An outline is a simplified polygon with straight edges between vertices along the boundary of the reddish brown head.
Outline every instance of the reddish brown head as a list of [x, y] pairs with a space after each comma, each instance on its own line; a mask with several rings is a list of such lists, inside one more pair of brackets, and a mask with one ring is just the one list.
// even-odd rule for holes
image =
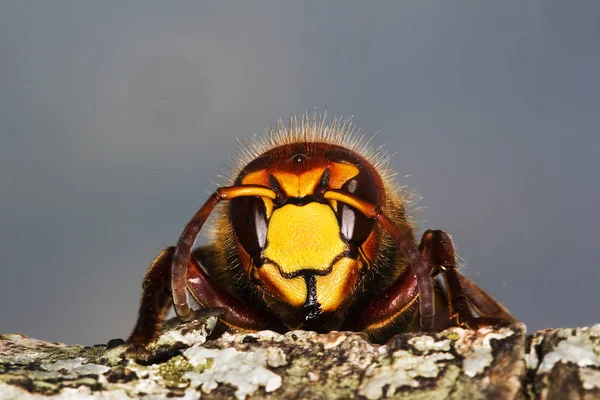
[[378, 224], [348, 204], [325, 199], [324, 193], [332, 189], [346, 192], [372, 204], [384, 203], [385, 196], [381, 177], [369, 162], [353, 151], [332, 143], [300, 142], [280, 145], [262, 154], [243, 168], [235, 181], [235, 185], [258, 185], [271, 188], [276, 194], [275, 200], [262, 197], [242, 197], [230, 200], [229, 215], [237, 243], [238, 254], [244, 269], [265, 296], [298, 310], [295, 314], [303, 314], [307, 321], [322, 314], [336, 311], [352, 294], [364, 273], [369, 270], [376, 257], [380, 239]]

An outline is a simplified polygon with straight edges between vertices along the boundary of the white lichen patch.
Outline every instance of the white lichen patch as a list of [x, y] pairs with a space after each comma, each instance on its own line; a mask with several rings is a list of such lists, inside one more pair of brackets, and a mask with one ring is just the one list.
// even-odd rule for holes
[[179, 330], [170, 330], [161, 335], [152, 347], [168, 346], [177, 343], [181, 343], [187, 346], [191, 346], [204, 344], [208, 335], [213, 331], [219, 318], [210, 315], [204, 322], [200, 329], [194, 329], [183, 332]]
[[415, 356], [407, 351], [399, 350], [393, 354], [394, 361], [393, 364], [396, 367], [400, 367], [404, 369], [408, 372], [407, 375], [411, 377], [417, 377], [432, 378], [437, 376], [439, 369], [437, 362], [440, 361], [445, 361], [454, 359], [453, 355], [449, 353], [436, 353], [422, 357]]
[[155, 346], [164, 346], [171, 345], [174, 343], [180, 343], [184, 344], [188, 346], [205, 344], [206, 340], [206, 332], [200, 331], [194, 331], [186, 332], [185, 334], [179, 331], [170, 331], [158, 337], [160, 338], [156, 342]]
[[436, 341], [433, 337], [426, 335], [411, 338], [408, 342], [415, 350], [422, 352], [426, 354], [433, 351], [449, 351], [451, 346], [451, 340], [445, 339]]
[[[484, 328], [477, 332], [474, 342], [470, 345], [463, 361], [463, 372], [469, 377], [474, 377], [479, 374], [483, 373], [486, 367], [492, 364], [493, 360], [491, 341], [492, 339], [499, 340], [505, 339], [515, 334], [515, 332], [508, 328], [503, 328], [495, 332], [488, 328]], [[457, 346], [457, 351], [458, 350], [463, 346]]]
[[545, 355], [539, 368], [539, 372], [543, 373], [551, 371], [554, 365], [558, 362], [571, 362], [581, 367], [596, 365], [600, 365], [600, 358], [594, 352], [591, 341], [585, 336], [570, 336], [558, 344], [555, 350]]
[[558, 328], [560, 329], [556, 329], [555, 332], [556, 336], [562, 338], [567, 338], [573, 336], [575, 332], [574, 331], [576, 330], [569, 328]]
[[74, 359], [68, 360], [61, 360], [53, 363], [45, 364], [41, 364], [41, 368], [48, 371], [53, 371], [66, 370], [70, 371], [82, 365], [87, 359], [79, 357]]
[[184, 396], [180, 399], [183, 400], [197, 400], [201, 398], [201, 394], [199, 392], [194, 389], [187, 389], [184, 394]]
[[583, 389], [588, 390], [600, 389], [600, 370], [596, 370], [589, 368], [583, 368], [579, 371], [580, 381], [581, 379]]
[[345, 333], [341, 332], [331, 332], [327, 337], [327, 339], [324, 344], [324, 349], [330, 349], [335, 348], [339, 346], [347, 339], [347, 335]]
[[78, 358], [65, 360], [60, 360], [53, 363], [43, 364], [42, 363], [41, 368], [47, 371], [56, 372], [63, 370], [67, 373], [78, 375], [88, 375], [92, 374], [97, 375], [101, 375], [109, 371], [109, 367], [102, 365], [90, 363], [86, 363], [87, 361], [85, 358], [79, 357]]
[[121, 362], [125, 352], [127, 348], [127, 344], [123, 344], [110, 349], [106, 349], [104, 356], [107, 360], [109, 362], [105, 363], [112, 366], [117, 365]]
[[137, 397], [143, 394], [147, 395], [156, 396], [165, 397], [170, 391], [166, 388], [165, 381], [160, 374], [160, 364], [155, 364], [147, 366], [140, 365], [132, 361], [126, 367], [137, 375], [138, 379], [128, 384], [119, 384], [113, 385], [117, 387], [121, 386], [127, 389], [130, 394]]
[[319, 376], [313, 372], [309, 371], [307, 374], [309, 381], [314, 382], [318, 381], [319, 380]]
[[[200, 387], [204, 393], [209, 393], [218, 387], [218, 383], [227, 383], [237, 388], [235, 394], [238, 399], [244, 399], [262, 386], [266, 392], [273, 392], [281, 386], [282, 378], [265, 367], [269, 364], [269, 356], [266, 350], [260, 349], [254, 352], [240, 352], [233, 348], [219, 349], [207, 349], [199, 346], [195, 346], [183, 351], [184, 355], [193, 366], [204, 366], [210, 363], [210, 367], [201, 373], [193, 372], [186, 372], [183, 377], [190, 380], [193, 387]], [[276, 364], [281, 362], [281, 358], [270, 360]]]
[[295, 330], [296, 331], [291, 331], [284, 334], [283, 337], [286, 341], [292, 341], [300, 345], [310, 342], [314, 342], [319, 335], [319, 334], [313, 331], [309, 331]]
[[275, 368], [284, 366], [288, 364], [288, 361], [286, 360], [286, 356], [284, 352], [281, 348], [269, 347], [266, 348], [267, 362], [268, 366]]
[[48, 355], [57, 352], [65, 352], [78, 349], [78, 346], [70, 346], [58, 343], [47, 342], [29, 337], [19, 334], [4, 334], [0, 336], [0, 364], [27, 364], [47, 359]]
[[525, 355], [526, 368], [535, 370], [538, 366], [540, 361], [537, 352], [537, 347], [544, 341], [544, 336], [540, 335], [541, 336], [535, 336], [532, 338], [529, 350]]
[[587, 333], [590, 338], [600, 338], [600, 324], [595, 324], [587, 329]]
[[50, 398], [65, 400], [121, 400], [131, 398], [127, 394], [125, 390], [117, 389], [111, 390], [113, 391], [92, 392], [89, 387], [67, 388], [62, 389], [57, 395], [49, 396], [44, 394], [32, 393], [17, 386], [10, 385], [0, 382], [0, 394], [3, 399], [36, 400], [46, 400]]
[[[357, 346], [352, 348], [347, 351], [347, 363], [354, 368], [358, 367], [362, 370], [368, 367], [372, 363], [375, 356], [375, 352], [373, 346], [367, 345], [362, 348]], [[383, 354], [383, 355], [378, 358], [382, 359], [388, 357], [387, 354]]]
[[390, 365], [384, 365], [372, 364], [366, 371], [365, 376], [359, 390], [359, 394], [371, 400], [393, 396], [396, 390], [404, 386], [415, 387], [419, 387], [419, 381], [415, 378], [435, 378], [439, 375], [440, 367], [446, 364], [445, 361], [451, 360], [455, 357], [449, 353], [437, 353], [421, 356], [417, 356], [403, 350], [399, 350], [393, 353], [393, 363]]
[[249, 336], [253, 337], [258, 342], [281, 342], [285, 340], [285, 336], [279, 333], [272, 331], [267, 330], [263, 331], [248, 333], [231, 333], [225, 332], [219, 340], [224, 343], [229, 344], [243, 343], [245, 338]]
[[267, 330], [263, 331], [262, 331], [255, 333], [253, 333], [252, 336], [256, 337], [259, 342], [267, 341], [280, 342], [285, 340], [285, 336], [279, 333], [273, 331]]

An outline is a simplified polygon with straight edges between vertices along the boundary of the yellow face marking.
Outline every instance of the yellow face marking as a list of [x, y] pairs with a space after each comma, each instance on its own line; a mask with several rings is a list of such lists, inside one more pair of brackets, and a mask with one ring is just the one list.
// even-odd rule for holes
[[292, 279], [287, 279], [281, 276], [278, 268], [272, 264], [267, 263], [260, 267], [259, 272], [260, 279], [266, 287], [268, 292], [280, 300], [295, 307], [300, 307], [305, 303], [307, 296], [307, 289], [304, 278], [301, 275]]
[[329, 200], [329, 202], [334, 211], [337, 213], [338, 207], [338, 205], [336, 200]]
[[266, 170], [259, 170], [257, 171], [248, 173], [242, 180], [241, 183], [243, 185], [255, 184], [260, 185], [268, 185], [269, 180], [268, 179], [268, 174]]
[[285, 172], [274, 172], [273, 176], [281, 183], [281, 187], [288, 197], [303, 197], [308, 195], [314, 193], [321, 180], [321, 177], [325, 171], [325, 168], [315, 168], [298, 175], [293, 173]]
[[273, 200], [266, 198], [262, 198], [265, 206], [265, 210], [267, 219], [269, 219], [270, 218], [273, 211], [274, 203], [273, 205]]
[[[275, 169], [272, 173], [279, 182], [287, 196], [292, 197], [303, 197], [312, 194], [317, 187], [323, 174], [327, 168], [330, 168], [330, 188], [339, 188], [346, 182], [357, 175], [359, 171], [358, 167], [352, 164], [333, 162], [326, 166], [314, 168], [299, 174], [286, 170], [279, 170]], [[240, 183], [244, 185], [254, 184], [258, 185], [269, 186], [269, 176], [270, 172], [267, 170], [258, 170], [247, 174]]]
[[[322, 176], [326, 169], [325, 167], [311, 169], [301, 174], [296, 174], [289, 172], [274, 172], [273, 174], [280, 183], [283, 189], [288, 197], [303, 197], [314, 193], [320, 182]], [[332, 163], [330, 174], [330, 186], [334, 188], [338, 188], [353, 177], [358, 175], [359, 171], [357, 167], [351, 164], [337, 163]]]
[[357, 261], [349, 258], [343, 258], [336, 262], [330, 274], [323, 276], [316, 276], [316, 298], [323, 312], [331, 312], [336, 310], [347, 297], [355, 286], [358, 281], [358, 265]]
[[277, 263], [283, 273], [292, 273], [304, 269], [327, 270], [336, 257], [347, 250], [347, 246], [340, 237], [340, 229], [335, 214], [328, 205], [314, 202], [303, 206], [288, 204], [274, 211], [269, 222], [267, 233], [267, 246], [263, 253], [265, 257]]
[[288, 197], [303, 197], [313, 193], [317, 186], [325, 169], [323, 168], [319, 168], [317, 169], [312, 169], [301, 174], [297, 174], [286, 172], [274, 172], [273, 174], [280, 183], [282, 188]]
[[357, 166], [347, 163], [336, 163], [331, 164], [330, 185], [328, 185], [332, 188], [340, 188], [349, 180], [358, 175], [360, 171]]

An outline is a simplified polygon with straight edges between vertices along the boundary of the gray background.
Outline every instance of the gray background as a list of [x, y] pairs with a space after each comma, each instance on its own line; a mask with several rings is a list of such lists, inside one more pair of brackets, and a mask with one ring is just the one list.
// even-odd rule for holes
[[333, 115], [352, 115], [366, 133], [381, 131], [373, 143], [397, 153], [392, 162], [402, 182], [422, 195], [419, 232], [430, 226], [450, 230], [466, 263], [467, 274], [502, 301], [532, 329], [600, 323], [598, 292], [599, 167], [600, 65], [600, 1], [379, 2], [274, 2], [24, 1], [1, 2], [0, 8], [0, 333], [18, 332], [44, 339], [90, 344], [127, 336], [135, 320], [142, 277], [149, 262], [162, 247], [175, 242], [186, 222], [213, 189], [218, 172], [226, 170], [227, 156], [237, 149], [235, 138], [261, 133], [280, 117], [315, 109]]

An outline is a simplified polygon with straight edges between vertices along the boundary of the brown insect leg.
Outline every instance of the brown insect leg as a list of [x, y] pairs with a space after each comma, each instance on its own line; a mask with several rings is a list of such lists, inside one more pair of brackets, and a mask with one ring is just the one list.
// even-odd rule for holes
[[[462, 325], [472, 329], [476, 329], [482, 326], [494, 325], [511, 323], [515, 318], [505, 319], [507, 312], [488, 295], [470, 281], [467, 290], [462, 286], [460, 276], [456, 268], [456, 258], [454, 245], [451, 238], [446, 232], [439, 230], [427, 230], [424, 234], [419, 248], [426, 261], [433, 265], [437, 273], [442, 273], [445, 281], [450, 318], [455, 318], [458, 325]], [[471, 304], [478, 304], [482, 309], [479, 317], [474, 316]], [[494, 312], [499, 309], [503, 309], [503, 313]], [[494, 307], [494, 303], [498, 308]]]
[[166, 317], [171, 301], [171, 294], [169, 289], [170, 279], [170, 273], [172, 258], [175, 248], [169, 247], [159, 253], [147, 271], [142, 284], [142, 295], [136, 324], [127, 342], [129, 344], [128, 353], [134, 356], [139, 356], [147, 353], [146, 347], [150, 342], [156, 338], [159, 329], [162, 322]]
[[417, 299], [419, 293], [416, 279], [412, 271], [407, 270], [390, 288], [369, 303], [364, 309], [360, 311], [356, 330], [364, 331], [373, 336], [379, 331], [391, 325], [403, 314], [408, 311]]
[[188, 285], [193, 297], [197, 300], [200, 305], [207, 308], [221, 308], [224, 313], [221, 318], [221, 321], [233, 328], [241, 330], [254, 330], [269, 329], [273, 330], [282, 329], [274, 318], [257, 310], [216, 286], [215, 284], [203, 270], [194, 257], [191, 258], [187, 273]]
[[391, 235], [402, 251], [410, 264], [412, 273], [414, 274], [418, 288], [419, 297], [420, 325], [423, 330], [432, 330], [435, 320], [435, 295], [431, 273], [431, 268], [426, 261], [417, 250], [413, 242], [384, 214], [378, 214], [377, 219], [388, 233]]
[[[128, 353], [136, 358], [147, 355], [146, 346], [156, 338], [160, 327], [167, 314], [172, 299], [170, 289], [171, 265], [176, 247], [169, 247], [160, 253], [153, 262], [145, 275], [142, 287], [142, 296], [136, 324], [127, 342], [129, 344]], [[202, 251], [208, 247], [201, 247], [194, 251], [195, 256], [191, 257], [188, 265], [187, 286], [201, 305], [206, 308], [222, 308], [224, 313], [221, 319], [226, 325], [239, 329], [245, 330], [276, 329], [279, 324], [269, 316], [264, 315], [218, 287], [204, 271], [195, 257], [202, 258]]]
[[173, 257], [173, 261], [171, 271], [171, 286], [175, 311], [182, 321], [190, 321], [194, 315], [189, 305], [186, 287], [186, 276], [192, 248], [202, 227], [218, 203], [224, 200], [245, 196], [253, 196], [264, 197], [275, 199], [276, 195], [272, 190], [266, 187], [255, 185], [242, 185], [244, 186], [226, 187], [222, 187], [216, 190], [197, 212], [187, 224], [178, 241]]
[[463, 290], [468, 298], [471, 305], [479, 315], [490, 318], [498, 318], [510, 322], [515, 322], [516, 318], [512, 316], [506, 308], [494, 299], [468, 278], [458, 273], [458, 279]]

